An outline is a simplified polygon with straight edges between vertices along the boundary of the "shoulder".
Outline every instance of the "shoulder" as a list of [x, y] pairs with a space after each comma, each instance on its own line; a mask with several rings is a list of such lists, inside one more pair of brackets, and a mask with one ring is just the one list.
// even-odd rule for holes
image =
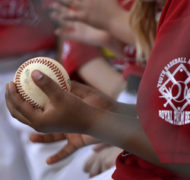
[[159, 32], [159, 31], [169, 23], [175, 21], [185, 18], [189, 16], [190, 16], [190, 1], [188, 0], [167, 0], [166, 4], [162, 12], [162, 13], [158, 27], [157, 31]]

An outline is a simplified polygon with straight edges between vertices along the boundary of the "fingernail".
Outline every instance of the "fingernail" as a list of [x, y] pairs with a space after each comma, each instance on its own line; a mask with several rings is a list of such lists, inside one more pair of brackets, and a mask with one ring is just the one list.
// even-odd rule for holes
[[41, 72], [35, 70], [35, 71], [32, 72], [32, 76], [36, 81], [37, 79], [37, 81], [42, 79], [43, 75]]

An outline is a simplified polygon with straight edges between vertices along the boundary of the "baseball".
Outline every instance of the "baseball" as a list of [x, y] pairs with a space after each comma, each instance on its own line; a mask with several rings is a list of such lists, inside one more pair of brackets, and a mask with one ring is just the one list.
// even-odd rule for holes
[[37, 57], [30, 59], [25, 62], [20, 66], [16, 72], [14, 79], [14, 82], [16, 85], [17, 90], [20, 94], [24, 100], [28, 101], [34, 107], [43, 109], [43, 108], [48, 100], [48, 98], [46, 94], [36, 85], [35, 84], [32, 79], [31, 74], [33, 70], [38, 70], [45, 74], [55, 81], [63, 90], [70, 91], [71, 87], [70, 86], [70, 79], [66, 71], [61, 64], [54, 60], [50, 58], [44, 57]]

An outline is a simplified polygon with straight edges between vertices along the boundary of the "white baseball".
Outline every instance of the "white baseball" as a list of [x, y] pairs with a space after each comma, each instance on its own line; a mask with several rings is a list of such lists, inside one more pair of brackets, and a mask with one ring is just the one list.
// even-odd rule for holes
[[70, 79], [66, 71], [61, 64], [54, 60], [50, 58], [44, 57], [37, 57], [28, 60], [21, 65], [18, 69], [15, 75], [14, 80], [17, 90], [21, 95], [23, 99], [27, 101], [31, 104], [36, 108], [41, 108], [42, 110], [48, 100], [48, 98], [46, 94], [34, 83], [31, 77], [31, 74], [33, 70], [38, 70], [45, 74], [58, 83], [58, 84], [63, 90], [70, 91], [71, 87], [70, 86]]

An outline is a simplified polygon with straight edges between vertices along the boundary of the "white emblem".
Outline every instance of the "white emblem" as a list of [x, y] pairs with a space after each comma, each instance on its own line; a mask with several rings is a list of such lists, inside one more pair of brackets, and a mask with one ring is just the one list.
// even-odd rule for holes
[[190, 122], [190, 107], [189, 109], [190, 101], [190, 73], [188, 68], [190, 68], [190, 61], [185, 58], [176, 58], [171, 61], [165, 66], [160, 75], [157, 85], [158, 90], [161, 94], [158, 98], [164, 99], [163, 108], [164, 109], [159, 109], [158, 113], [159, 117], [172, 124], [177, 125], [182, 125], [189, 124]]

